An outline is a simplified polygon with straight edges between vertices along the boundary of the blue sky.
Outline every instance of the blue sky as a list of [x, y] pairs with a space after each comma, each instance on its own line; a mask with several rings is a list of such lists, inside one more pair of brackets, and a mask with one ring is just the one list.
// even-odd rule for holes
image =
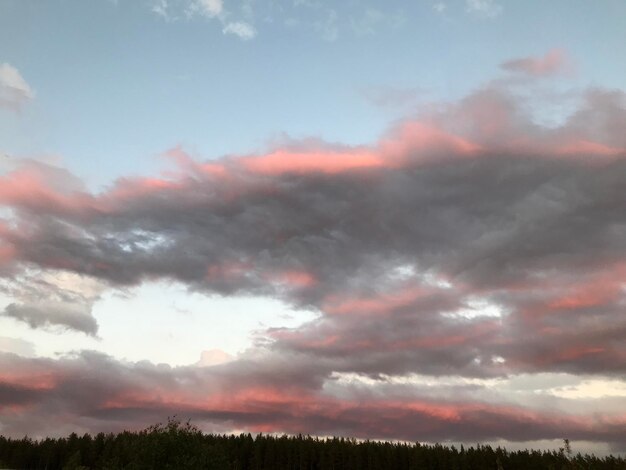
[[455, 100], [494, 77], [501, 62], [515, 56], [540, 55], [550, 48], [564, 48], [575, 59], [578, 75], [568, 82], [572, 86], [594, 83], [624, 89], [626, 66], [614, 53], [626, 40], [623, 23], [626, 7], [620, 0], [595, 5], [585, 1], [523, 2], [440, 2], [446, 8], [439, 14], [432, 1], [400, 2], [225, 2], [222, 10], [235, 20], [247, 22], [257, 32], [249, 41], [223, 32], [222, 21], [197, 13], [188, 19], [184, 2], [170, 1], [167, 18], [153, 12], [156, 3], [149, 0], [88, 2], [70, 1], [37, 2], [4, 0], [0, 20], [0, 56], [19, 69], [38, 96], [18, 117], [2, 115], [1, 136], [6, 153], [22, 156], [48, 154], [60, 156], [71, 169], [99, 186], [121, 175], [146, 173], [162, 166], [156, 155], [179, 144], [204, 158], [259, 150], [284, 134], [295, 138], [312, 137], [348, 144], [372, 143], [396, 119], [412, 111], [411, 106], [378, 107], [367, 98], [400, 89], [420, 100]]
[[[13, 414], [0, 414], [0, 434], [111, 430], [141, 426], [183, 411], [209, 431], [262, 430], [391, 439], [496, 442], [514, 446], [559, 446], [561, 438], [553, 423], [565, 423], [576, 436], [575, 450], [624, 452], [626, 392], [623, 306], [626, 302], [626, 222], [620, 209], [626, 158], [626, 62], [619, 55], [626, 41], [626, 2], [470, 0], [361, 1], [287, 0], [0, 0], [0, 386], [37, 390], [38, 401]], [[79, 399], [63, 391], [78, 376], [87, 390], [104, 389], [106, 394]], [[248, 406], [251, 401], [268, 410], [261, 425]], [[220, 419], [225, 410], [238, 410], [238, 418]], [[356, 419], [332, 413], [350, 408]], [[529, 438], [524, 428], [531, 423], [538, 432]], [[57, 413], [64, 425], [52, 429]], [[322, 402], [330, 415], [318, 414]]]

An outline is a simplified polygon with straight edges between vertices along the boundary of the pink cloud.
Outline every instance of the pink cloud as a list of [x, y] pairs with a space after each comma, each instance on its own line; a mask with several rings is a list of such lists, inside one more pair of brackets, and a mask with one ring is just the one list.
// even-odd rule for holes
[[201, 174], [216, 177], [227, 177], [228, 171], [224, 165], [220, 161], [212, 162], [201, 162], [196, 158], [193, 157], [180, 146], [177, 146], [165, 152], [164, 156], [173, 162], [176, 166], [177, 171], [169, 171], [164, 173], [173, 177], [173, 179], [181, 179], [188, 175]]
[[[626, 363], [618, 308], [623, 305], [623, 269], [611, 265], [595, 266], [590, 260], [616, 259], [624, 253], [620, 199], [626, 143], [622, 134], [626, 117], [621, 93], [597, 90], [584, 96], [582, 107], [560, 126], [549, 129], [534, 122], [518, 98], [499, 87], [486, 87], [456, 102], [398, 124], [372, 144], [351, 147], [304, 141], [249, 155], [233, 155], [202, 163], [177, 147], [168, 153], [178, 167], [157, 177], [122, 178], [101, 194], [90, 193], [67, 172], [33, 163], [0, 177], [0, 203], [11, 208], [12, 224], [0, 224], [0, 265], [62, 269], [129, 286], [147, 279], [174, 279], [211, 294], [256, 293], [279, 297], [294, 306], [319, 309], [320, 317], [298, 328], [267, 331], [268, 352], [292, 353], [326, 369], [311, 375], [314, 384], [290, 393], [266, 385], [286, 375], [267, 371], [258, 384], [248, 377], [265, 363], [255, 363], [241, 375], [249, 388], [241, 390], [231, 384], [240, 365], [217, 365], [228, 391], [216, 390], [196, 376], [187, 379], [206, 400], [173, 387], [134, 387], [105, 403], [121, 410], [142, 405], [158, 409], [181, 406], [223, 413], [249, 412], [246, 403], [270, 410], [307, 405], [336, 399], [317, 393], [322, 378], [336, 371], [369, 374], [454, 374], [477, 377], [529, 371], [622, 372]], [[499, 319], [453, 317], [471, 295], [503, 309]], [[448, 281], [440, 288], [413, 274], [399, 281], [391, 274], [399, 259]], [[408, 410], [379, 402], [370, 406], [400, 416]], [[333, 412], [363, 411], [348, 399]], [[535, 73], [548, 73], [552, 57], [535, 66]], [[278, 425], [262, 421], [258, 429], [279, 429]]]
[[501, 68], [508, 71], [519, 73], [535, 77], [544, 77], [551, 76], [568, 72], [572, 70], [572, 64], [565, 51], [561, 49], [552, 49], [541, 57], [528, 57], [510, 60], [501, 64]]
[[420, 286], [411, 286], [395, 292], [386, 292], [376, 296], [360, 297], [351, 297], [333, 296], [326, 299], [323, 307], [325, 312], [333, 315], [356, 314], [360, 315], [367, 314], [388, 314], [401, 307], [409, 305], [414, 302], [420, 297], [434, 293]]
[[54, 178], [55, 174], [48, 174], [46, 169], [31, 166], [27, 166], [0, 177], [0, 203], [9, 206], [18, 206], [27, 207], [32, 209], [53, 211], [57, 210], [66, 211], [75, 211], [93, 206], [93, 197], [85, 193], [75, 191], [61, 192], [62, 181], [57, 182], [54, 186], [50, 184], [51, 178]]
[[622, 294], [623, 285], [626, 278], [626, 270], [622, 264], [612, 269], [608, 269], [600, 274], [592, 277], [581, 282], [570, 284], [564, 288], [565, 293], [549, 303], [550, 310], [565, 309], [572, 309], [604, 306], [618, 301]]
[[582, 139], [581, 139], [564, 143], [560, 146], [555, 148], [555, 153], [561, 155], [595, 155], [601, 157], [614, 157], [625, 153], [625, 149], [613, 147], [600, 143]]
[[586, 272], [559, 276], [543, 279], [539, 281], [504, 287], [504, 291], [517, 295], [521, 298], [526, 298], [525, 306], [522, 311], [529, 321], [536, 320], [546, 316], [555, 315], [563, 311], [592, 308], [599, 309], [619, 303], [622, 298], [626, 299], [626, 294], [624, 290], [626, 275], [626, 265], [622, 262], [615, 262], [610, 264], [584, 267]]
[[[268, 176], [315, 173], [332, 174], [406, 168], [435, 163], [443, 159], [486, 158], [501, 155], [533, 155], [541, 158], [572, 157], [594, 162], [626, 156], [626, 144], [622, 130], [626, 122], [626, 112], [623, 107], [624, 97], [621, 93], [596, 90], [587, 93], [582, 107], [562, 126], [551, 129], [540, 127], [525, 113], [522, 104], [503, 90], [488, 87], [471, 94], [457, 103], [441, 107], [438, 111], [397, 124], [374, 144], [352, 147], [333, 146], [318, 142], [301, 142], [297, 148], [292, 145], [253, 155], [230, 156], [207, 162], [198, 161], [178, 147], [167, 152], [167, 156], [176, 163], [178, 171], [168, 171], [157, 177], [121, 178], [108, 190], [100, 194], [92, 194], [85, 190], [79, 180], [64, 170], [37, 163], [29, 162], [12, 172], [0, 177], [0, 203], [40, 211], [73, 213], [118, 212], [132, 203], [190, 189], [194, 184], [214, 182], [222, 199], [237, 198], [257, 186], [271, 192], [271, 181], [263, 182], [248, 175]], [[533, 66], [538, 71], [551, 70], [563, 54], [553, 50]]]
[[[283, 384], [255, 383], [258, 375], [247, 373], [245, 381], [237, 382], [226, 371], [233, 373], [243, 363], [235, 362], [209, 368], [160, 368], [143, 364], [124, 364], [108, 360], [83, 358], [70, 360], [19, 360], [23, 372], [19, 381], [3, 376], [0, 380], [0, 387], [35, 392], [26, 397], [15, 395], [9, 400], [3, 394], [0, 410], [5, 432], [22, 437], [24, 430], [32, 435], [65, 433], [66, 426], [88, 426], [91, 430], [110, 429], [120, 425], [140, 428], [163, 416], [178, 414], [199, 424], [206, 423], [210, 430], [244, 429], [256, 432], [275, 432], [348, 435], [360, 438], [382, 438], [415, 441], [449, 439], [474, 442], [497, 438], [513, 440], [561, 438], [564, 428], [572, 439], [623, 441], [626, 420], [619, 414], [549, 411], [499, 401], [488, 403], [476, 400], [440, 398], [403, 393], [399, 390], [384, 394], [372, 393], [349, 386], [343, 388], [338, 396], [324, 390], [308, 388], [293, 382]], [[47, 367], [54, 379], [36, 383], [34, 370]], [[593, 354], [593, 350], [583, 351], [566, 351], [564, 355]], [[20, 423], [31, 423], [31, 430]], [[59, 419], [65, 427], [59, 430]], [[28, 420], [37, 416], [43, 419]]]
[[6, 239], [10, 237], [11, 232], [8, 226], [0, 220], [0, 269], [3, 265], [7, 265], [17, 257], [17, 249]]
[[251, 157], [242, 157], [237, 160], [238, 164], [251, 171], [264, 174], [297, 173], [311, 172], [334, 173], [367, 168], [372, 168], [384, 166], [383, 160], [371, 150], [365, 149], [325, 150], [314, 150], [302, 152], [292, 151], [285, 149], [279, 149], [268, 154]]
[[288, 270], [265, 276], [268, 280], [291, 287], [298, 288], [303, 288], [310, 287], [316, 284], [317, 282], [316, 278], [310, 273], [303, 270]]
[[126, 200], [131, 200], [145, 197], [170, 190], [175, 190], [181, 188], [180, 182], [170, 181], [165, 179], [152, 177], [154, 178], [144, 178], [122, 179], [118, 180], [111, 190], [108, 191], [105, 195], [106, 198], [116, 202], [120, 202]]
[[206, 279], [210, 282], [224, 279], [241, 278], [249, 274], [254, 274], [254, 269], [253, 265], [249, 263], [233, 261], [234, 262], [224, 262], [220, 264], [211, 265], [207, 267]]
[[408, 121], [392, 131], [391, 135], [380, 142], [379, 147], [381, 155], [385, 156], [385, 161], [403, 163], [412, 163], [416, 159], [427, 157], [456, 155], [460, 156], [477, 154], [480, 150], [480, 146], [469, 140], [450, 133], [434, 124], [429, 124], [419, 121]]

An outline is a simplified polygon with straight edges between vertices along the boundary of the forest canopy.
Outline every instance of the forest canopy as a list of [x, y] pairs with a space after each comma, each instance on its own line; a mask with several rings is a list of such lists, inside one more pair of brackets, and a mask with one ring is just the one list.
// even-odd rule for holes
[[146, 469], [291, 470], [448, 469], [464, 470], [477, 469], [626, 469], [626, 459], [613, 456], [600, 457], [572, 452], [568, 440], [559, 451], [540, 451], [536, 450], [508, 451], [504, 448], [478, 444], [474, 447], [463, 447], [370, 441], [362, 441], [337, 437], [322, 439], [305, 435], [289, 436], [258, 435], [254, 437], [250, 434], [228, 435], [206, 434], [190, 423], [170, 418], [166, 424], [157, 424], [141, 431], [78, 436], [74, 433], [65, 438], [34, 440], [30, 438], [14, 439], [0, 437], [0, 468], [64, 470], [91, 469]]

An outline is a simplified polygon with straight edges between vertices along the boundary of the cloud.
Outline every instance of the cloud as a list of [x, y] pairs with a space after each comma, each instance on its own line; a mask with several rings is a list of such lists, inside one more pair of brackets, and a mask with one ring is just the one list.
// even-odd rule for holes
[[201, 367], [212, 366], [229, 362], [235, 358], [231, 354], [219, 349], [212, 349], [208, 350], [202, 351], [200, 360], [198, 361], [197, 365]]
[[[32, 305], [49, 305], [46, 299], [90, 307], [104, 287], [132, 287], [146, 281], [171, 278], [205, 294], [269, 296], [317, 313], [313, 320], [294, 328], [271, 328], [258, 332], [251, 349], [231, 361], [217, 364], [218, 353], [207, 353], [207, 366], [172, 369], [144, 364], [124, 364], [89, 352], [70, 359], [23, 361], [7, 356], [0, 368], [6, 390], [28, 390], [30, 403], [8, 403], [22, 413], [2, 420], [10, 433], [45, 432], [57, 413], [68, 412], [76, 426], [102, 430], [147, 423], [181, 411], [221, 431], [235, 428], [403, 439], [554, 439], [567, 428], [571, 438], [623, 444], [623, 399], [565, 400], [548, 394], [491, 392], [489, 386], [517, 377], [568, 376], [620, 380], [626, 370], [625, 322], [626, 220], [621, 200], [626, 179], [626, 93], [592, 87], [579, 93], [577, 109], [559, 125], [547, 127], [535, 121], [525, 105], [527, 98], [499, 83], [492, 82], [458, 101], [433, 105], [394, 125], [373, 143], [349, 146], [314, 139], [285, 141], [263, 151], [206, 161], [195, 160], [178, 147], [169, 153], [177, 168], [157, 178], [121, 178], [99, 193], [91, 192], [69, 171], [27, 160], [0, 177], [0, 205], [10, 210], [0, 223], [0, 285], [13, 300], [12, 315], [35, 325], [55, 323], [88, 332], [95, 327]], [[64, 275], [95, 284], [77, 289]]]
[[250, 40], [256, 36], [256, 31], [254, 27], [248, 23], [244, 22], [230, 22], [225, 24], [223, 31], [224, 34], [232, 34], [237, 36], [244, 40]]
[[4, 308], [3, 315], [25, 323], [34, 328], [50, 326], [61, 326], [65, 328], [81, 332], [90, 335], [96, 335], [98, 327], [96, 320], [92, 317], [89, 311], [78, 310], [74, 304], [38, 304], [22, 305], [13, 303]]
[[0, 351], [7, 353], [12, 353], [24, 356], [33, 356], [35, 353], [34, 345], [30, 342], [22, 339], [2, 336], [0, 336]]
[[564, 51], [560, 49], [552, 49], [543, 56], [538, 58], [532, 57], [528, 57], [506, 61], [500, 65], [501, 68], [510, 72], [519, 73], [535, 77], [546, 77], [564, 73], [571, 70], [571, 62]]
[[167, 19], [169, 18], [168, 9], [168, 4], [167, 0], [154, 0], [154, 4], [152, 6], [152, 12], [159, 16], [163, 17], [163, 18]]
[[[617, 285], [604, 297], [594, 297], [576, 307], [573, 272], [585, 271], [589, 284], [619, 274], [626, 250], [621, 227], [625, 220], [612, 199], [623, 182], [626, 142], [621, 131], [625, 116], [622, 92], [588, 90], [580, 107], [560, 128], [546, 128], [534, 123], [514, 96], [499, 88], [485, 88], [423, 117], [397, 124], [374, 145], [351, 147], [314, 142], [296, 142], [258, 154], [234, 156], [206, 163], [196, 162], [177, 151], [181, 174], [173, 179], [121, 179], [103, 194], [90, 194], [82, 190], [68, 191], [72, 177], [58, 169], [30, 164], [4, 176], [0, 199], [15, 211], [20, 231], [6, 225], [0, 233], [8, 267], [26, 263], [44, 271], [61, 269], [117, 286], [130, 286], [155, 278], [174, 279], [209, 293], [269, 295], [282, 298], [296, 307], [318, 309], [324, 315], [294, 331], [274, 331], [267, 335], [277, 349], [326, 358], [334, 371], [374, 374], [392, 373], [453, 374], [482, 377], [541, 370], [609, 374], [625, 370], [624, 349], [617, 340], [621, 322], [615, 316], [623, 297]], [[602, 317], [614, 319], [612, 330], [597, 326]], [[501, 312], [496, 320], [479, 313], [486, 308]], [[569, 320], [580, 313], [580, 324], [572, 326]], [[541, 280], [550, 275], [550, 286]], [[364, 314], [371, 321], [361, 325]]]
[[40, 270], [33, 267], [17, 270], [10, 266], [16, 254], [9, 244], [8, 249], [11, 256], [5, 260], [6, 265], [4, 273], [0, 273], [3, 281], [0, 285], [0, 294], [14, 301], [0, 311], [0, 315], [28, 324], [32, 328], [40, 328], [60, 332], [71, 330], [95, 336], [99, 327], [92, 315], [92, 309], [106, 285], [96, 279], [75, 274], [65, 268]]
[[414, 109], [426, 92], [416, 87], [371, 86], [362, 88], [360, 92], [369, 103], [376, 107], [384, 109], [400, 109], [405, 108]]
[[222, 0], [195, 0], [190, 3], [188, 11], [192, 14], [200, 14], [206, 16], [210, 18], [217, 17], [223, 12], [223, 4]]
[[392, 13], [386, 13], [375, 8], [367, 7], [361, 14], [353, 17], [350, 21], [351, 28], [356, 35], [361, 36], [375, 34], [380, 28], [384, 27], [397, 28], [407, 20], [401, 12]]
[[[199, 17], [211, 20], [216, 19], [222, 26], [222, 32], [226, 35], [234, 35], [243, 40], [249, 40], [255, 37], [257, 32], [251, 21], [233, 20], [233, 12], [227, 11], [224, 7], [222, 0], [155, 0], [152, 6], [152, 11], [163, 18], [167, 21], [177, 21], [183, 19], [190, 20]], [[241, 8], [245, 17], [251, 18], [253, 13], [249, 4]]]
[[444, 14], [448, 8], [447, 4], [441, 1], [440, 1], [433, 3], [432, 7], [434, 11], [438, 13], [439, 14]]
[[329, 42], [336, 41], [339, 35], [338, 16], [336, 10], [332, 9], [328, 9], [325, 13], [325, 17], [315, 22], [314, 25], [315, 29], [319, 31], [323, 39]]
[[27, 102], [35, 98], [34, 92], [15, 67], [7, 63], [2, 63], [0, 66], [0, 108], [4, 107], [13, 110], [19, 110]]
[[351, 21], [351, 25], [354, 32], [359, 35], [375, 34], [376, 30], [386, 19], [386, 15], [382, 12], [374, 8], [367, 8], [358, 20], [354, 18]]
[[[507, 402], [502, 395], [490, 403], [467, 399], [474, 394], [491, 394], [483, 386], [462, 386], [455, 388], [453, 398], [437, 387], [418, 387], [409, 393], [403, 385], [382, 384], [367, 390], [337, 380], [324, 389], [311, 388], [310, 380], [297, 382], [306, 375], [291, 364], [274, 363], [271, 369], [252, 358], [206, 368], [188, 367], [170, 368], [144, 363], [121, 363], [101, 354], [84, 353], [56, 360], [30, 359], [0, 354], [0, 405], [4, 411], [3, 432], [13, 436], [61, 435], [66, 431], [61, 424], [71, 423], [72, 429], [100, 431], [119, 429], [136, 429], [175, 414], [192, 420], [207, 430], [249, 429], [255, 432], [278, 432], [346, 435], [364, 438], [414, 440], [452, 440], [470, 442], [500, 438], [512, 441], [535, 439], [560, 439], [565, 428], [570, 439], [622, 444], [626, 422], [623, 417], [599, 411], [574, 413], [562, 411], [575, 401], [564, 398], [552, 398], [550, 410], [535, 410]], [[266, 380], [274, 374], [274, 382]]]
[[483, 18], [494, 18], [500, 15], [503, 11], [503, 7], [495, 0], [466, 0], [466, 10], [471, 13]]

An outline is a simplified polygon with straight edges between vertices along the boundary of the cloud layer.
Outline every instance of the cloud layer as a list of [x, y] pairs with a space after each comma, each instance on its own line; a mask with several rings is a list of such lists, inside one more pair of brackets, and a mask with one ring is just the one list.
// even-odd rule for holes
[[[524, 374], [563, 374], [621, 378], [626, 370], [625, 322], [626, 218], [621, 201], [626, 183], [626, 95], [619, 90], [589, 89], [580, 95], [580, 107], [557, 127], [537, 125], [519, 97], [494, 83], [454, 103], [444, 103], [396, 125], [373, 145], [345, 146], [314, 140], [291, 142], [265, 152], [197, 162], [178, 147], [168, 152], [177, 169], [159, 178], [122, 178], [102, 193], [91, 193], [68, 171], [29, 160], [0, 178], [0, 203], [13, 214], [0, 222], [0, 275], [12, 283], [6, 292], [20, 299], [4, 313], [34, 326], [54, 324], [95, 335], [97, 326], [88, 312], [103, 286], [125, 287], [163, 278], [180, 281], [193, 290], [224, 295], [255, 294], [279, 298], [297, 308], [316, 310], [320, 316], [300, 327], [267, 329], [244, 356], [212, 366], [173, 369], [143, 364], [124, 364], [90, 353], [59, 360], [27, 359], [4, 354], [0, 388], [3, 433], [54, 432], [45, 426], [58, 413], [70, 416], [68, 423], [92, 430], [162, 419], [163, 415], [183, 412], [218, 429], [348, 434], [363, 437], [411, 439], [548, 439], [564, 437], [624, 445], [626, 418], [612, 408], [592, 414], [593, 404], [574, 415], [575, 400], [541, 407], [527, 395], [523, 404], [469, 385], [474, 380], [502, 380]], [[431, 390], [410, 381], [400, 385], [391, 378], [413, 377], [455, 377], [460, 386]], [[44, 273], [56, 278], [64, 273], [93, 287], [70, 291], [66, 282], [48, 282], [44, 288], [32, 282]], [[32, 306], [33, 296], [41, 303], [51, 298], [81, 314]], [[533, 75], [534, 65], [521, 60], [504, 67]], [[353, 375], [362, 382], [341, 381]]]
[[366, 387], [342, 384], [335, 379], [328, 380], [323, 389], [311, 373], [311, 364], [296, 356], [291, 361], [270, 356], [248, 357], [222, 366], [168, 368], [147, 363], [123, 364], [102, 355], [90, 353], [58, 360], [30, 359], [0, 353], [0, 362], [3, 371], [0, 386], [0, 408], [3, 414], [2, 433], [52, 435], [73, 431], [107, 431], [119, 429], [135, 429], [163, 419], [164, 414], [183, 416], [216, 431], [247, 429], [256, 432], [283, 432], [345, 435], [367, 438], [414, 440], [451, 440], [469, 442], [499, 439], [514, 441], [561, 438], [566, 434], [570, 439], [624, 445], [625, 415], [617, 413], [597, 412], [585, 414], [562, 411], [578, 406], [577, 399], [553, 399], [536, 410], [509, 402], [491, 402], [475, 399], [480, 393], [493, 400], [494, 394], [481, 386], [449, 388], [428, 386], [394, 387], [382, 384]]

